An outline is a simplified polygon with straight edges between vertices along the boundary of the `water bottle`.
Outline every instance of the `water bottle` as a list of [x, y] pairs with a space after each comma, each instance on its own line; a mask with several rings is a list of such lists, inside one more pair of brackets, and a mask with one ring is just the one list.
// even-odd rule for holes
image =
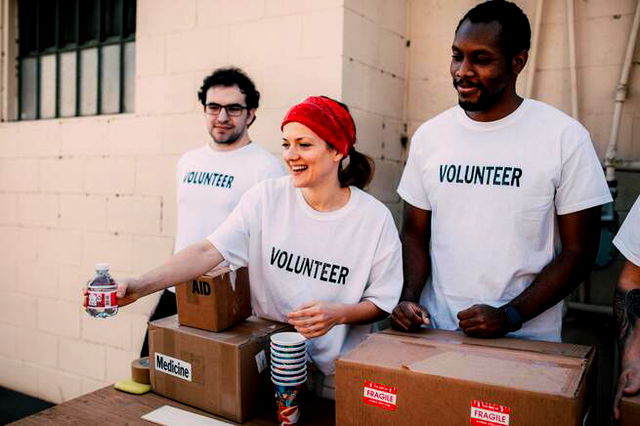
[[100, 318], [107, 318], [116, 314], [118, 310], [117, 301], [117, 285], [109, 273], [109, 265], [106, 263], [96, 263], [96, 274], [87, 286], [87, 305], [85, 310], [90, 316]]

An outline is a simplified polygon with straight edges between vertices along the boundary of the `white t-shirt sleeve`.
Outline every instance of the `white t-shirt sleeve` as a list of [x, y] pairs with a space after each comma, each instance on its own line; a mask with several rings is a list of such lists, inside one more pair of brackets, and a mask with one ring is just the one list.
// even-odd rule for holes
[[401, 245], [395, 225], [391, 214], [387, 212], [387, 215], [373, 261], [369, 275], [368, 282], [361, 300], [368, 300], [384, 311], [390, 313], [399, 301], [403, 280]]
[[408, 157], [397, 191], [401, 198], [408, 203], [415, 207], [426, 210], [431, 210], [431, 205], [428, 199], [427, 192], [424, 186], [423, 178], [421, 169], [423, 165], [419, 150], [421, 132], [420, 128], [412, 138]]
[[640, 197], [637, 198], [632, 208], [629, 212], [624, 222], [620, 228], [613, 241], [614, 244], [627, 260], [637, 266], [640, 266]]
[[556, 194], [555, 202], [557, 214], [562, 215], [571, 213], [607, 203], [612, 201], [611, 195], [606, 182], [603, 171], [594, 149], [588, 133], [585, 129], [580, 129], [579, 141], [576, 147], [563, 162], [560, 180]]
[[249, 259], [251, 225], [256, 223], [256, 216], [259, 215], [259, 207], [260, 194], [256, 189], [262, 185], [257, 185], [243, 194], [238, 204], [224, 222], [211, 234], [207, 238], [218, 250], [222, 255], [225, 260], [235, 267], [243, 267], [248, 265]]

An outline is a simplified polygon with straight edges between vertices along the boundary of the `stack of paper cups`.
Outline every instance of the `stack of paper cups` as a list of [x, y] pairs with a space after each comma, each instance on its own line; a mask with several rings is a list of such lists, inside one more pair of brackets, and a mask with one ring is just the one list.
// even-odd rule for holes
[[271, 377], [275, 387], [275, 395], [278, 407], [278, 418], [282, 426], [296, 424], [300, 415], [298, 396], [306, 382], [307, 372], [306, 339], [299, 333], [289, 332], [275, 334], [271, 336]]

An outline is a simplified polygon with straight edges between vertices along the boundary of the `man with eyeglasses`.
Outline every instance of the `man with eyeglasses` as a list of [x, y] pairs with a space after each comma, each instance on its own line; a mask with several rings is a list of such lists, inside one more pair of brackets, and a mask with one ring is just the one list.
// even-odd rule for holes
[[[197, 95], [203, 107], [206, 128], [211, 138], [207, 144], [186, 153], [179, 159], [177, 166], [177, 226], [174, 252], [203, 239], [214, 231], [231, 212], [245, 192], [257, 183], [265, 179], [284, 175], [285, 171], [279, 160], [263, 147], [251, 141], [248, 129], [255, 120], [260, 96], [252, 80], [239, 68], [220, 68], [205, 78]], [[160, 319], [177, 313], [175, 291], [171, 288], [163, 292], [150, 320]], [[148, 356], [148, 335], [142, 347], [141, 356]]]

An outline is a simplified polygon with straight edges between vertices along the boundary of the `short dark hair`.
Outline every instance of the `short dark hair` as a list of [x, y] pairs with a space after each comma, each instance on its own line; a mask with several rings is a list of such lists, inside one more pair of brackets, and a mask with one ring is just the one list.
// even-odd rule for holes
[[206, 94], [209, 88], [216, 86], [224, 86], [226, 87], [237, 86], [241, 92], [245, 95], [246, 100], [246, 104], [249, 109], [257, 109], [259, 105], [260, 95], [259, 91], [257, 91], [254, 83], [244, 71], [236, 67], [218, 68], [211, 74], [205, 78], [198, 92], [198, 97], [203, 107], [206, 103]]
[[464, 21], [468, 20], [472, 23], [485, 23], [498, 22], [501, 27], [501, 40], [507, 56], [511, 58], [520, 52], [530, 50], [531, 30], [529, 21], [522, 9], [512, 2], [504, 0], [490, 0], [479, 4], [469, 10], [459, 22], [456, 28], [456, 33]]

